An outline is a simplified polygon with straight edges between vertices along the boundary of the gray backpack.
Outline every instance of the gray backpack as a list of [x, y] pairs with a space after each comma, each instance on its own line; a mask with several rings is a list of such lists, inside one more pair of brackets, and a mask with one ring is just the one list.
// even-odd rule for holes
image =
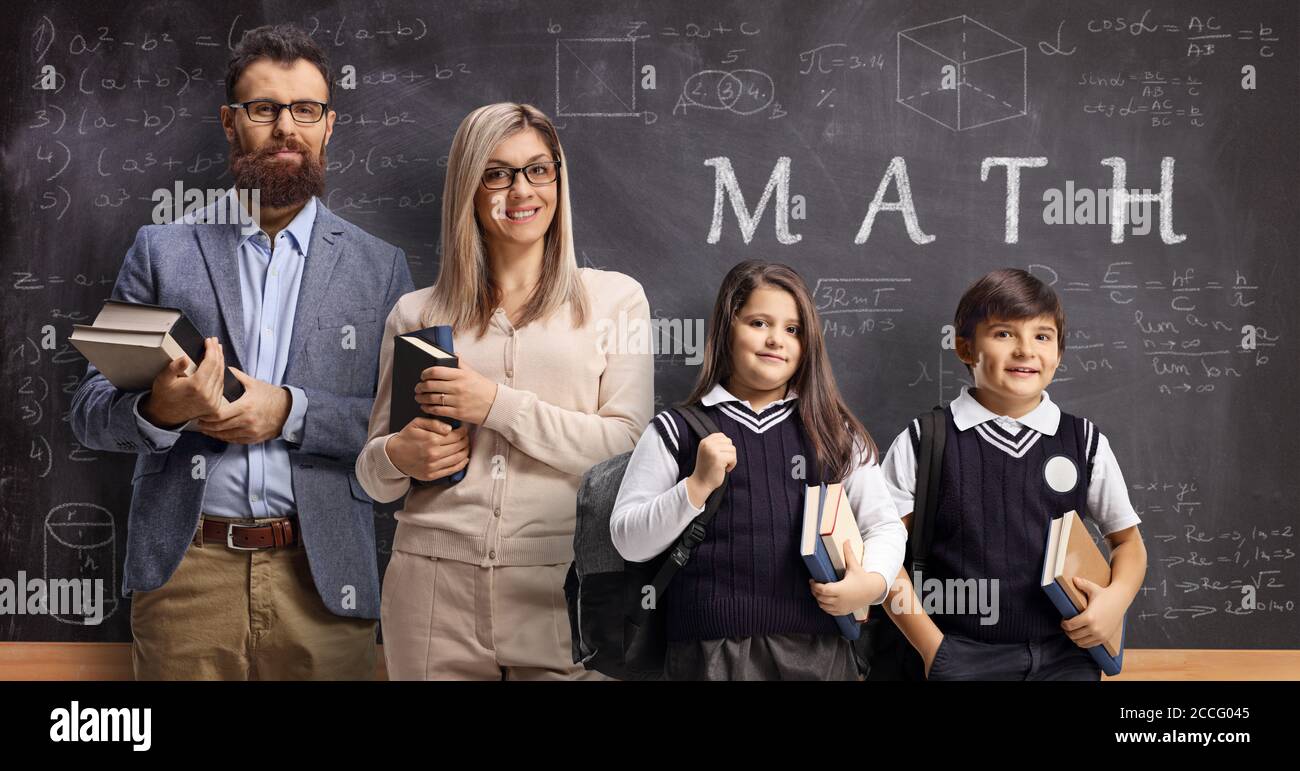
[[[631, 452], [625, 453], [596, 465], [585, 474], [577, 495], [573, 562], [567, 574], [564, 588], [571, 630], [573, 662], [620, 680], [661, 680], [667, 643], [663, 611], [656, 608], [674, 574], [687, 563], [695, 546], [702, 541], [725, 493], [726, 482], [709, 496], [704, 511], [695, 518], [672, 547], [651, 561], [638, 563], [624, 560], [614, 547], [610, 534], [610, 518]], [[676, 408], [696, 435], [702, 438], [718, 431], [712, 420], [694, 404]]]

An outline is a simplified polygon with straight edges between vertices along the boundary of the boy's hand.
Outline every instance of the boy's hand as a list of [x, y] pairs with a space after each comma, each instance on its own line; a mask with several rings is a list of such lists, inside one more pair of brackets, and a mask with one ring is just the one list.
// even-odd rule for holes
[[819, 583], [809, 578], [810, 589], [822, 610], [832, 615], [845, 615], [865, 606], [882, 594], [886, 588], [884, 578], [877, 573], [864, 571], [849, 541], [844, 543], [845, 575], [841, 580], [829, 583]]
[[1075, 617], [1063, 620], [1061, 626], [1073, 642], [1081, 648], [1090, 648], [1102, 644], [1118, 631], [1122, 623], [1127, 606], [1117, 594], [1081, 576], [1074, 577], [1076, 587], [1086, 594], [1088, 602], [1087, 607]]
[[925, 676], [928, 678], [939, 648], [944, 638], [944, 634], [939, 634], [937, 641], [925, 646], [926, 650], [922, 650], [918, 649], [918, 653], [922, 656]]

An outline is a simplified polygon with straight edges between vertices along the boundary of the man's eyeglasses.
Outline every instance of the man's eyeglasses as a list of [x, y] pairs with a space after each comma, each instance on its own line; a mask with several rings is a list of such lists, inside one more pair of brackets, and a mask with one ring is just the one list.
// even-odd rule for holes
[[482, 185], [488, 189], [506, 189], [513, 186], [516, 174], [522, 171], [530, 184], [537, 185], [547, 185], [556, 182], [561, 161], [534, 162], [524, 167], [512, 167], [496, 166], [487, 168], [482, 175]]
[[277, 121], [282, 109], [288, 108], [293, 121], [302, 124], [311, 124], [319, 122], [323, 117], [328, 107], [327, 103], [310, 100], [296, 101], [289, 104], [278, 103], [272, 100], [259, 99], [240, 103], [234, 103], [227, 105], [233, 109], [243, 108], [251, 121], [258, 123], [273, 123]]

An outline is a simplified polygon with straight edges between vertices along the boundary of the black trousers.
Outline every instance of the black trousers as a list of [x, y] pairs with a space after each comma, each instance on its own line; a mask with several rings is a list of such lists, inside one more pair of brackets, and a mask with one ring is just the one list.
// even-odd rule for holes
[[1065, 680], [1098, 681], [1102, 671], [1087, 651], [1077, 646], [1063, 633], [1024, 643], [989, 643], [950, 633], [945, 635], [934, 658], [928, 678], [932, 681], [981, 680]]

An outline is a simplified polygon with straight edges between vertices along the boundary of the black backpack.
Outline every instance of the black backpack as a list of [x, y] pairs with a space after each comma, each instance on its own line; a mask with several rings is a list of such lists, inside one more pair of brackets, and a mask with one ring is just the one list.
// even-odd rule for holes
[[[920, 416], [920, 446], [917, 459], [917, 476], [915, 502], [904, 565], [909, 575], [915, 575], [918, 570], [924, 573], [933, 538], [934, 521], [938, 505], [944, 448], [946, 440], [946, 422], [943, 408], [936, 406], [933, 410]], [[879, 614], [873, 614], [864, 625], [859, 650], [866, 663], [866, 679], [870, 681], [925, 680], [924, 661], [883, 609]]]
[[[672, 547], [651, 561], [638, 563], [624, 560], [613, 545], [608, 524], [631, 452], [625, 453], [596, 465], [585, 474], [578, 492], [574, 541], [574, 561], [567, 574], [564, 589], [571, 630], [573, 662], [620, 680], [661, 680], [667, 643], [664, 613], [656, 608], [676, 572], [689, 561], [695, 547], [702, 541], [725, 493], [726, 481], [707, 498], [704, 511], [691, 522]], [[718, 431], [715, 423], [696, 405], [677, 407], [692, 431], [701, 439]]]

